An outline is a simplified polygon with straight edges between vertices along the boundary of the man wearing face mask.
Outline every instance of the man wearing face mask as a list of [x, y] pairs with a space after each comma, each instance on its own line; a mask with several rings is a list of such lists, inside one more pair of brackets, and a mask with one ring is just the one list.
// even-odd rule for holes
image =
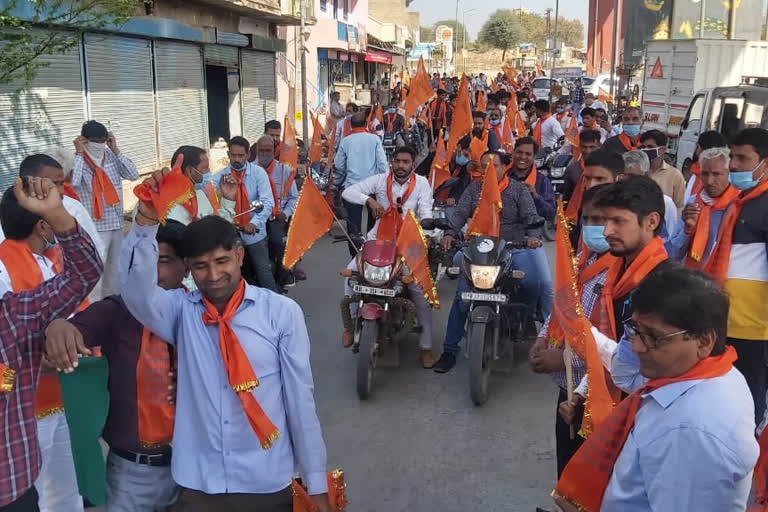
[[346, 104], [345, 109], [346, 114], [342, 122], [337, 124], [336, 128], [335, 151], [338, 151], [342, 140], [353, 132], [354, 127], [351, 122], [352, 116], [360, 111], [359, 105], [350, 102]]
[[571, 114], [567, 107], [567, 100], [565, 97], [561, 97], [558, 101], [555, 107], [555, 117], [560, 124], [562, 129], [565, 132], [569, 128], [571, 119]]
[[[616, 258], [609, 251], [609, 245], [603, 234], [604, 223], [601, 211], [593, 205], [594, 198], [606, 185], [599, 185], [584, 192], [581, 214], [582, 236], [583, 245], [578, 250], [578, 283], [582, 306], [585, 316], [589, 317], [598, 299], [605, 282], [608, 269]], [[568, 400], [563, 344], [548, 334], [550, 319], [548, 317], [529, 353], [529, 364], [534, 373], [549, 373], [560, 389], [557, 400], [556, 411]], [[585, 395], [574, 395], [570, 405], [574, 411], [568, 421], [556, 414], [556, 438], [557, 472], [559, 477], [570, 459], [585, 440], [578, 435], [571, 439], [569, 425], [575, 424], [578, 432], [582, 417]], [[586, 367], [582, 359], [573, 354], [571, 359], [573, 371], [573, 387], [578, 384], [586, 374]]]
[[682, 209], [686, 185], [685, 179], [680, 171], [667, 163], [664, 159], [668, 141], [668, 137], [662, 132], [658, 130], [649, 130], [640, 135], [640, 149], [648, 156], [650, 163], [650, 171], [649, 176], [658, 183], [664, 194], [672, 198], [679, 213]]
[[[432, 190], [427, 179], [414, 173], [416, 152], [410, 146], [404, 146], [397, 149], [393, 155], [391, 172], [372, 176], [346, 188], [342, 196], [344, 200], [352, 204], [367, 205], [372, 211], [377, 220], [371, 231], [367, 235], [367, 240], [376, 240], [385, 222], [389, 224], [386, 231], [397, 236], [397, 222], [391, 224], [393, 218], [402, 219], [409, 211], [413, 211], [418, 220], [431, 217], [433, 201]], [[422, 291], [414, 282], [408, 285], [410, 296], [416, 307], [417, 315], [422, 331], [420, 335], [420, 357], [422, 366], [426, 369], [432, 368], [434, 361], [432, 352], [431, 311]], [[341, 339], [344, 347], [350, 347], [353, 343], [353, 333], [345, 330]], [[351, 296], [353, 291], [345, 279], [344, 295]], [[357, 269], [357, 261], [354, 257], [346, 268]], [[356, 305], [350, 305], [354, 317], [357, 313]]]
[[265, 135], [256, 142], [257, 164], [265, 169], [270, 181], [274, 204], [271, 217], [267, 224], [267, 228], [270, 257], [277, 270], [277, 285], [288, 287], [295, 285], [295, 279], [292, 272], [281, 265], [285, 248], [284, 240], [287, 234], [288, 224], [298, 201], [298, 190], [290, 168], [277, 161], [274, 155], [274, 148], [269, 137]]
[[735, 365], [746, 379], [754, 400], [756, 419], [758, 423], [762, 420], [765, 409], [765, 399], [768, 383], [768, 320], [765, 307], [768, 302], [768, 155], [768, 131], [758, 128], [750, 128], [740, 132], [731, 141], [730, 182], [740, 193], [725, 212], [714, 246], [702, 269], [713, 276], [724, 288], [731, 300], [728, 318], [728, 343], [735, 347], [739, 357]]
[[[272, 213], [274, 202], [269, 179], [264, 169], [253, 163], [247, 161], [250, 145], [246, 139], [238, 136], [230, 139], [228, 155], [230, 162], [228, 166], [216, 174], [214, 181], [216, 186], [223, 191], [236, 188], [233, 220], [237, 228], [250, 261], [253, 270], [260, 287], [279, 292], [272, 271], [269, 256], [266, 223]], [[259, 212], [251, 212], [251, 203], [257, 200], [263, 204], [263, 210]]]
[[640, 144], [639, 138], [642, 122], [642, 110], [638, 107], [628, 107], [622, 115], [622, 133], [616, 136], [608, 138], [604, 143], [603, 147], [607, 150], [621, 155], [621, 154], [638, 148]]
[[496, 106], [490, 110], [489, 119], [489, 150], [490, 148], [490, 136], [491, 134], [500, 148], [502, 142], [512, 137], [511, 133], [508, 133], [508, 128], [503, 121], [503, 115], [499, 106]]
[[88, 121], [82, 126], [81, 135], [74, 140], [76, 154], [71, 183], [92, 217], [106, 250], [104, 261], [104, 274], [91, 296], [99, 299], [117, 293], [117, 261], [122, 240], [123, 212], [122, 179], [137, 180], [139, 176], [137, 166], [119, 150], [114, 134], [108, 131], [104, 125], [96, 121]]
[[398, 113], [397, 100], [392, 100], [389, 104], [387, 109], [383, 116], [384, 132], [385, 138], [393, 137], [397, 141], [402, 138], [402, 134], [404, 130], [405, 122], [404, 117]]
[[236, 184], [221, 181], [221, 200], [218, 195], [209, 166], [209, 159], [206, 151], [202, 148], [191, 146], [180, 146], [172, 156], [171, 163], [172, 168], [176, 163], [182, 156], [181, 172], [193, 183], [195, 190], [195, 196], [183, 204], [178, 204], [169, 211], [168, 218], [179, 222], [186, 226], [193, 221], [208, 215], [218, 215], [227, 220], [231, 221], [234, 213], [237, 190]]

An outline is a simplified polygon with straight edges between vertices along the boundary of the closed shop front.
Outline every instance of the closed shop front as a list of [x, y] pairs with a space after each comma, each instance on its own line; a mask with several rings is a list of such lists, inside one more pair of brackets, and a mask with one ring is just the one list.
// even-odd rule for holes
[[241, 75], [243, 88], [242, 92], [243, 126], [244, 135], [251, 143], [255, 143], [258, 138], [264, 134], [264, 125], [266, 121], [277, 118], [276, 66], [274, 53], [241, 49]]
[[19, 171], [19, 164], [28, 155], [41, 152], [53, 145], [62, 146], [74, 150], [73, 140], [79, 135], [84, 116], [80, 50], [79, 45], [67, 53], [41, 58], [44, 62], [50, 63], [48, 67], [39, 68], [37, 76], [28, 89], [20, 90], [24, 85], [23, 81], [0, 85], [0, 179], [0, 194], [12, 184]]
[[[140, 169], [158, 165], [151, 45], [150, 40], [97, 34], [86, 34], [85, 45], [89, 109], [89, 117], [102, 123], [115, 134], [119, 148], [127, 154]], [[195, 128], [195, 134], [200, 130]]]
[[201, 46], [186, 43], [163, 41], [155, 41], [155, 69], [156, 69], [159, 159], [161, 163], [169, 161], [178, 147], [182, 145], [193, 145], [206, 149], [208, 145], [208, 134], [204, 80], [203, 53]]

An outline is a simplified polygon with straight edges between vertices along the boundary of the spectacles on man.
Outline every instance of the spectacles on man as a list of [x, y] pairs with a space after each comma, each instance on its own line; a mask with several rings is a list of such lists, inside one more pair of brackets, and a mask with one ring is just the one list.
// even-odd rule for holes
[[624, 333], [627, 338], [631, 340], [639, 338], [648, 349], [653, 349], [657, 348], [666, 341], [676, 336], [688, 333], [686, 329], [663, 335], [657, 336], [640, 330], [640, 326], [633, 319], [628, 319], [623, 322], [624, 328]]

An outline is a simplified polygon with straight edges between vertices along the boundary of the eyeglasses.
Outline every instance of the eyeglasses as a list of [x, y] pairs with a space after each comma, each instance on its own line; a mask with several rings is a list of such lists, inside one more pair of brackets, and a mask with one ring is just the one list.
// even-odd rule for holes
[[641, 332], [637, 323], [631, 319], [623, 321], [624, 329], [624, 333], [627, 338], [631, 340], [639, 338], [648, 349], [658, 348], [663, 342], [681, 334], [686, 334], [688, 330], [682, 330], [664, 335], [660, 336], [655, 336], [645, 332]]

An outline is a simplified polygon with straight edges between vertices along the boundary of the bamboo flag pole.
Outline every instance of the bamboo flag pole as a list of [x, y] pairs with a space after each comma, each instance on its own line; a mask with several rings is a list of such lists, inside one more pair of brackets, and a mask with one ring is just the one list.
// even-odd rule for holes
[[[565, 344], [564, 355], [566, 375], [567, 391], [568, 402], [570, 403], [574, 395], [573, 371], [572, 354], [572, 350], [570, 345], [566, 340]], [[575, 439], [575, 429], [573, 423], [570, 424], [570, 439]]]

